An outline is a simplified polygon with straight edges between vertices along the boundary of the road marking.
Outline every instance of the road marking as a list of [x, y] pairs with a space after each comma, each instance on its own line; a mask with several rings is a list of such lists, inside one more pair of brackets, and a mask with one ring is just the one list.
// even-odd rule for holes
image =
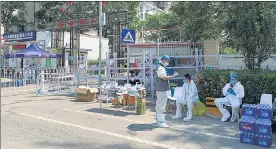
[[88, 104], [84, 105], [71, 108], [67, 108], [63, 110], [71, 110], [80, 108], [85, 107], [92, 105], [96, 105], [94, 103], [92, 104]]
[[[208, 136], [220, 138], [231, 139], [236, 140], [240, 140], [240, 138], [228, 136], [220, 135], [211, 133], [196, 131], [189, 130], [187, 129], [183, 129], [174, 127], [170, 127], [167, 129], [172, 129], [174, 130], [188, 132], [198, 134], [202, 134]], [[75, 112], [77, 113], [88, 114], [93, 115], [100, 116], [108, 118], [116, 119], [121, 120], [132, 122], [140, 124], [149, 124], [149, 123], [138, 121], [128, 119], [112, 116], [107, 115], [103, 114], [87, 112], [74, 110], [68, 110], [64, 109], [67, 111]], [[276, 145], [274, 144], [272, 144], [272, 147], [276, 147]], [[150, 125], [157, 126], [157, 125], [150, 124]]]
[[145, 124], [145, 122], [137, 121], [123, 118], [112, 116], [107, 115], [98, 113], [87, 112], [74, 110], [64, 109], [67, 111], [69, 111], [79, 113], [93, 115], [100, 116], [108, 118], [116, 119], [121, 120], [132, 122], [134, 122], [140, 124]]
[[125, 139], [132, 141], [133, 141], [150, 145], [164, 148], [171, 149], [177, 149], [177, 148], [170, 145], [163, 144], [157, 143], [159, 142], [154, 142], [141, 139], [124, 135], [119, 134], [106, 131], [105, 131], [98, 129], [88, 127], [74, 124], [65, 122], [52, 119], [45, 118], [36, 116], [23, 113], [16, 113], [22, 116], [24, 116], [36, 119], [41, 120], [58, 124], [60, 124], [77, 128], [91, 131], [107, 135], [114, 137]]

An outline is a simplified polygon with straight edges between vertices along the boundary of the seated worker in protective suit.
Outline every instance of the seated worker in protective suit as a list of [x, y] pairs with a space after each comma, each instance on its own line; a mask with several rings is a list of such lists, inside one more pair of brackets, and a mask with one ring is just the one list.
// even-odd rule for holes
[[182, 88], [182, 92], [181, 96], [177, 96], [176, 103], [177, 107], [176, 111], [176, 115], [171, 118], [174, 119], [181, 119], [182, 117], [182, 107], [183, 105], [187, 105], [188, 111], [187, 110], [187, 115], [184, 119], [183, 117], [183, 121], [187, 122], [192, 120], [192, 116], [193, 106], [194, 103], [198, 97], [198, 93], [196, 85], [192, 79], [191, 81], [191, 76], [188, 74], [187, 73], [184, 77], [184, 81], [183, 79], [184, 84]]
[[166, 108], [167, 98], [172, 95], [171, 94], [170, 86], [169, 81], [170, 78], [175, 77], [179, 74], [175, 72], [172, 76], [168, 76], [166, 71], [164, 67], [168, 66], [170, 59], [170, 57], [166, 55], [164, 55], [159, 63], [157, 67], [156, 83], [155, 87], [157, 99], [156, 102], [156, 113], [157, 125], [160, 127], [169, 127], [165, 122], [165, 117], [164, 112]]
[[223, 95], [226, 97], [222, 98], [219, 98], [214, 101], [216, 105], [220, 111], [222, 115], [221, 120], [223, 122], [227, 121], [230, 117], [230, 113], [224, 108], [223, 107], [224, 104], [230, 104], [232, 108], [232, 116], [230, 122], [235, 122], [237, 118], [240, 106], [242, 102], [242, 98], [244, 97], [244, 88], [242, 84], [241, 86], [241, 83], [237, 81], [237, 74], [232, 73], [231, 75], [230, 73], [230, 83], [226, 84], [223, 89]]

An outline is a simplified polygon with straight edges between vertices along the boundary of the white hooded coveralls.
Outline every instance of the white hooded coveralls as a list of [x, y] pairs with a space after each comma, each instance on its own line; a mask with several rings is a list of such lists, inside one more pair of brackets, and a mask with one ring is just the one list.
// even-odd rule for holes
[[[156, 101], [156, 115], [157, 123], [165, 123], [165, 117], [164, 113], [166, 108], [167, 98], [171, 96], [171, 90], [166, 90], [168, 91], [156, 91], [157, 100]], [[158, 66], [157, 73], [157, 77], [162, 78], [167, 76], [167, 74], [165, 68], [160, 66], [159, 68]], [[170, 81], [168, 80], [167, 80], [168, 82]]]
[[226, 97], [222, 98], [218, 98], [214, 101], [216, 105], [220, 111], [222, 115], [222, 118], [226, 118], [231, 116], [230, 115], [229, 111], [224, 108], [223, 109], [223, 105], [231, 105], [232, 109], [232, 116], [230, 121], [233, 122], [235, 122], [237, 118], [237, 116], [240, 106], [242, 103], [242, 98], [244, 98], [244, 87], [240, 84], [242, 83], [238, 82], [232, 88], [236, 95], [229, 94], [227, 91], [230, 87], [230, 83], [226, 84], [223, 89], [223, 95]]
[[178, 91], [176, 87], [175, 92], [175, 93], [174, 97], [177, 98], [176, 103], [177, 107], [176, 111], [176, 115], [174, 116], [181, 118], [182, 116], [182, 105], [187, 105], [188, 110], [187, 113], [187, 117], [192, 117], [193, 105], [193, 104], [198, 98], [198, 91], [196, 85], [192, 79], [190, 82], [191, 83], [184, 83], [184, 84], [181, 89], [182, 89], [182, 92]]

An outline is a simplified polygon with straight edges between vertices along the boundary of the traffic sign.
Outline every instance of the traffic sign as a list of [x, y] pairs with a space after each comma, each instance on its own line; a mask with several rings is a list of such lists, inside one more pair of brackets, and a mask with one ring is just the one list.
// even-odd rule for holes
[[135, 30], [123, 29], [122, 32], [121, 36], [122, 38], [122, 42], [129, 43], [135, 43], [136, 33], [135, 35]]

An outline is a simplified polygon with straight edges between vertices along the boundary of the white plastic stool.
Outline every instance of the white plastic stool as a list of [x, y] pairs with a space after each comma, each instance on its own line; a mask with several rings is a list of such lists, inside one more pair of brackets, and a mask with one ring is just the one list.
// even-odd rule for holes
[[263, 94], [261, 95], [260, 104], [265, 104], [270, 105], [271, 109], [272, 107], [272, 94]]

